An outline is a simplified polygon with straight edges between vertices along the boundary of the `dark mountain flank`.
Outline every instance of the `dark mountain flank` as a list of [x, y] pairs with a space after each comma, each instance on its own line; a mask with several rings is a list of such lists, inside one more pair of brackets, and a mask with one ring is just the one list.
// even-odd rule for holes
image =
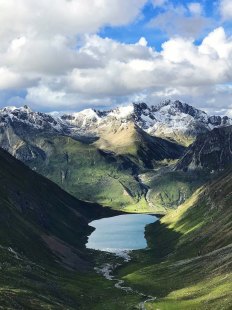
[[188, 170], [205, 169], [211, 172], [221, 170], [231, 165], [232, 163], [232, 126], [227, 126], [229, 127], [216, 128], [209, 133], [200, 135], [196, 140], [189, 148], [186, 153], [183, 157], [178, 163], [176, 167], [178, 169], [187, 171]]
[[[85, 248], [87, 237], [93, 230], [88, 224], [91, 220], [116, 214], [114, 211], [92, 204], [80, 201], [71, 196], [56, 185], [30, 169], [0, 148], [0, 288], [0, 309], [27, 309], [40, 310], [44, 309], [61, 310], [92, 309], [96, 306], [100, 309], [106, 309], [113, 306], [116, 298], [121, 308], [125, 303], [125, 299], [130, 306], [138, 303], [135, 296], [125, 294], [114, 289], [113, 285], [96, 274], [93, 269], [93, 256]], [[102, 298], [103, 291], [108, 304]]]
[[[102, 208], [101, 206], [80, 201], [70, 195], [53, 183], [30, 169], [0, 148], [0, 219], [1, 223], [0, 230], [0, 245], [8, 247], [10, 246], [20, 253], [38, 261], [51, 258], [51, 252], [59, 257], [65, 264], [69, 265], [69, 261], [65, 257], [65, 253], [62, 253], [62, 246], [67, 250], [72, 248], [77, 260], [77, 264], [69, 267], [74, 267], [83, 268], [86, 264], [82, 259], [86, 241], [91, 229], [88, 224], [91, 220], [107, 215], [114, 214], [114, 211]], [[56, 250], [54, 244], [58, 245]]]

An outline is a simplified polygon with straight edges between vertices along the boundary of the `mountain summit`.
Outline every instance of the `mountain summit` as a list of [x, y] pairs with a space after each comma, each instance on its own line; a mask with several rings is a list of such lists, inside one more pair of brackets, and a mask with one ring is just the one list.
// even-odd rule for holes
[[107, 111], [100, 111], [91, 109], [87, 109], [80, 112], [61, 116], [61, 120], [69, 125], [73, 128], [74, 132], [78, 130], [80, 132], [84, 135], [97, 135], [113, 124], [118, 124], [127, 123], [131, 121], [149, 134], [158, 137], [177, 142], [178, 143], [187, 146], [193, 142], [198, 134], [208, 132], [215, 128], [227, 126], [232, 124], [232, 120], [226, 116], [210, 116], [206, 113], [187, 104], [179, 101], [173, 101], [167, 100], [156, 106], [149, 106], [145, 103], [137, 103]]
[[30, 130], [55, 132], [65, 134], [76, 137], [80, 136], [85, 137], [99, 137], [104, 131], [114, 130], [122, 125], [125, 126], [131, 122], [145, 131], [150, 135], [173, 141], [186, 146], [192, 143], [199, 134], [208, 132], [216, 128], [232, 125], [232, 120], [226, 116], [210, 116], [206, 113], [187, 104], [179, 101], [175, 101], [167, 100], [156, 106], [149, 106], [145, 103], [134, 103], [127, 106], [121, 106], [111, 110], [106, 111], [102, 111], [91, 109], [86, 109], [80, 112], [66, 114], [56, 117], [49, 114], [38, 112], [34, 112], [27, 106], [19, 108], [13, 107], [7, 107], [0, 110], [0, 126], [5, 127], [9, 124], [14, 124], [17, 128], [28, 126], [32, 129]]

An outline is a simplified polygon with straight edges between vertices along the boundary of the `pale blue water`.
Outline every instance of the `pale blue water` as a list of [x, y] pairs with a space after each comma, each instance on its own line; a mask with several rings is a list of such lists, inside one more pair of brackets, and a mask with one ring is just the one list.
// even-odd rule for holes
[[95, 228], [95, 230], [90, 236], [87, 244], [87, 248], [104, 251], [113, 252], [132, 250], [143, 249], [147, 247], [147, 242], [144, 235], [146, 225], [150, 224], [158, 220], [158, 218], [154, 216], [142, 214], [132, 214], [128, 215], [123, 215], [107, 218], [102, 219], [91, 222], [89, 225]]

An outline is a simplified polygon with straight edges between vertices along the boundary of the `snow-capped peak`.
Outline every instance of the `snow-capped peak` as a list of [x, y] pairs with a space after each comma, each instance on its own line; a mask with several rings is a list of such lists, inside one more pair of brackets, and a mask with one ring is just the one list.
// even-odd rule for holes
[[12, 106], [6, 107], [0, 110], [0, 125], [3, 126], [7, 126], [7, 125], [12, 123], [16, 124], [17, 123], [26, 125], [33, 129], [42, 130], [46, 131], [47, 130], [63, 131], [63, 124], [59, 118], [56, 118], [48, 114], [39, 112], [34, 112], [26, 105], [22, 107], [18, 107]]
[[134, 112], [134, 108], [132, 104], [131, 105], [119, 107], [111, 111], [110, 111], [108, 115], [111, 116], [116, 117], [118, 119], [125, 119], [129, 117], [131, 117], [131, 116]]
[[173, 101], [167, 100], [156, 106], [148, 106], [145, 102], [131, 104], [126, 106], [122, 106], [108, 111], [102, 111], [91, 109], [86, 109], [82, 111], [74, 113], [61, 115], [54, 115], [38, 112], [34, 112], [27, 106], [18, 108], [13, 106], [3, 108], [0, 112], [0, 126], [7, 126], [8, 124], [15, 123], [25, 124], [37, 130], [44, 131], [49, 131], [63, 133], [73, 136], [81, 135], [88, 136], [99, 136], [104, 130], [108, 130], [119, 128], [122, 124], [126, 124], [131, 121], [151, 135], [168, 139], [183, 143], [183, 136], [187, 145], [194, 140], [197, 135], [211, 130], [216, 127], [232, 125], [232, 121], [229, 117], [213, 116], [209, 116], [204, 112], [180, 101]]
[[24, 107], [9, 106], [5, 107], [0, 110], [0, 112], [3, 112], [10, 113], [14, 111], [19, 111], [29, 113], [33, 111], [26, 105], [22, 106]]
[[75, 116], [77, 118], [81, 116], [89, 118], [94, 118], [94, 117], [98, 118], [98, 116], [95, 110], [91, 109], [84, 109], [86, 110], [82, 110], [81, 112], [74, 113], [73, 116]]
[[[206, 113], [187, 104], [179, 101], [175, 101], [167, 100], [155, 106], [148, 106], [145, 102], [131, 104], [127, 106], [121, 106], [112, 110], [106, 111], [100, 111], [89, 109], [84, 110], [80, 112], [62, 116], [61, 119], [73, 127], [76, 134], [78, 131], [85, 135], [98, 135], [99, 133], [112, 126], [120, 126], [121, 123], [125, 123], [129, 121], [133, 121], [137, 125], [152, 135], [174, 140], [179, 141], [181, 136], [187, 136], [190, 141], [199, 133], [208, 131], [216, 127], [231, 125], [232, 124], [232, 120], [227, 117], [214, 116], [210, 118]], [[186, 142], [187, 145], [190, 142]]]

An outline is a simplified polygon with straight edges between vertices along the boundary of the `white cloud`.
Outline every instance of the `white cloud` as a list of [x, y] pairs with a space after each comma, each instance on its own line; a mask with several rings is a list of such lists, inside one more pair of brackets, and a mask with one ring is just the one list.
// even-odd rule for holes
[[0, 67], [0, 90], [4, 90], [15, 89], [13, 90], [24, 88], [24, 87], [32, 85], [37, 80], [30, 79], [24, 76], [23, 76], [16, 72], [10, 70], [6, 67]]
[[[140, 15], [141, 10], [147, 0], [111, 0], [110, 3], [106, 0], [55, 0], [51, 3], [46, 0], [6, 0], [0, 0], [0, 67], [4, 67], [9, 72], [7, 80], [15, 81], [11, 83], [19, 85], [16, 80], [19, 75], [27, 74], [27, 79], [28, 85], [31, 84], [31, 80], [41, 79], [45, 76], [51, 75], [55, 78], [65, 74], [73, 68], [98, 67], [100, 62], [97, 56], [83, 50], [77, 50], [77, 46], [82, 44], [80, 35], [97, 31], [105, 25], [117, 26], [124, 25], [131, 22]], [[145, 41], [141, 41], [140, 45], [145, 44]], [[10, 84], [6, 80], [4, 84]]]
[[165, 10], [156, 16], [149, 22], [149, 26], [167, 33], [169, 37], [175, 35], [183, 36], [188, 37], [198, 38], [212, 23], [211, 19], [207, 18], [208, 17], [203, 16], [203, 7], [199, 3], [193, 2], [186, 6], [182, 5], [175, 6], [170, 3], [165, 7]]
[[46, 0], [6, 0], [0, 0], [0, 39], [14, 38], [18, 36], [32, 34], [36, 36], [49, 37], [59, 34], [69, 36], [89, 32], [94, 32], [104, 25], [118, 26], [126, 24], [133, 21], [137, 17], [147, 0], [110, 0], [112, 1], [104, 0], [53, 0], [52, 3]]
[[30, 88], [27, 95], [27, 100], [34, 103], [35, 105], [40, 106], [53, 105], [59, 108], [59, 106], [63, 106], [64, 105], [67, 98], [67, 94], [63, 91], [53, 90], [49, 89], [47, 86], [43, 85], [38, 85], [40, 86]]
[[[146, 0], [110, 0], [110, 6], [108, 0], [54, 0], [51, 11], [51, 5], [48, 1], [20, 0], [0, 0], [0, 91], [16, 90], [27, 92], [26, 101], [36, 109], [63, 110], [78, 109], [85, 106], [98, 105], [110, 105], [140, 98], [149, 102], [154, 103], [168, 97], [198, 102], [200, 106], [215, 108], [218, 100], [224, 110], [232, 106], [232, 93], [230, 85], [232, 81], [232, 39], [225, 34], [224, 28], [218, 28], [208, 34], [199, 46], [195, 44], [193, 37], [203, 29], [208, 22], [202, 15], [202, 11], [197, 2], [193, 2], [187, 7], [178, 7], [172, 13], [168, 1], [153, 1], [154, 6], [165, 6], [165, 12], [156, 19], [157, 26], [166, 28], [172, 37], [162, 44], [161, 51], [157, 51], [149, 45], [145, 37], [141, 37], [135, 44], [124, 44], [108, 38], [102, 38], [94, 33], [104, 25], [121, 25], [131, 22], [138, 16]], [[15, 97], [16, 102], [21, 102], [16, 93], [9, 101], [11, 105]], [[166, 21], [175, 20], [175, 25]], [[191, 15], [186, 18], [186, 10]]]
[[220, 11], [223, 19], [226, 20], [231, 20], [232, 18], [232, 4], [231, 0], [221, 0], [220, 3]]
[[76, 55], [83, 54], [93, 58], [97, 62], [85, 67], [79, 66], [72, 68], [62, 75], [53, 76], [49, 73], [41, 78], [40, 83], [32, 88], [29, 86], [27, 100], [33, 102], [36, 106], [49, 104], [56, 109], [74, 108], [81, 107], [85, 104], [101, 105], [107, 105], [117, 102], [133, 100], [140, 97], [152, 104], [169, 97], [186, 100], [190, 103], [194, 100], [200, 107], [216, 109], [218, 101], [212, 104], [213, 100], [223, 100], [220, 104], [224, 109], [232, 104], [230, 84], [232, 80], [232, 39], [226, 36], [223, 28], [217, 28], [206, 37], [200, 46], [195, 45], [193, 40], [179, 37], [172, 38], [163, 44], [161, 53], [144, 44], [123, 44], [110, 39], [103, 39], [96, 35], [87, 36], [83, 45]]
[[203, 8], [201, 4], [197, 2], [193, 2], [188, 4], [188, 8], [191, 14], [192, 13], [194, 15], [201, 15], [203, 12]]
[[147, 38], [141, 37], [137, 44], [141, 46], [147, 46], [148, 44], [147, 40], [145, 39]]

